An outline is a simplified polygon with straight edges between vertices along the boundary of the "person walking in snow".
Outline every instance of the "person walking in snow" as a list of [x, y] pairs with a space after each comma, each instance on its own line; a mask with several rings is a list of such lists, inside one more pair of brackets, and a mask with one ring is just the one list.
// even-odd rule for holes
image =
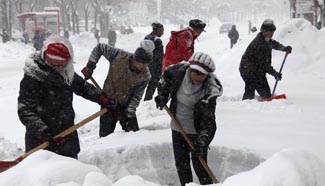
[[26, 29], [23, 33], [23, 35], [22, 35], [24, 39], [24, 43], [27, 44], [29, 43], [29, 35]]
[[43, 43], [45, 39], [45, 35], [43, 30], [39, 29], [36, 29], [34, 33], [34, 36], [32, 40], [33, 41], [33, 45], [36, 51], [40, 51], [43, 47]]
[[103, 56], [110, 62], [109, 71], [105, 80], [103, 90], [106, 93], [117, 99], [117, 107], [108, 110], [110, 111], [100, 117], [100, 125], [99, 136], [104, 137], [114, 132], [116, 126], [116, 122], [119, 121], [124, 131], [138, 131], [139, 129], [136, 113], [136, 110], [141, 100], [145, 89], [151, 77], [148, 67], [149, 63], [152, 63], [153, 56], [152, 52], [155, 47], [153, 42], [149, 40], [143, 40], [133, 54], [103, 43], [98, 44], [92, 51], [87, 64], [82, 70], [82, 72], [86, 80], [90, 79], [97, 64], [101, 56]]
[[100, 33], [98, 29], [95, 29], [94, 34], [95, 39], [96, 37], [97, 44], [100, 43], [100, 36], [101, 38]]
[[82, 77], [75, 73], [73, 65], [73, 50], [70, 42], [62, 36], [52, 35], [44, 42], [44, 46], [41, 51], [33, 54], [27, 59], [24, 69], [24, 76], [20, 83], [20, 87], [18, 101], [18, 115], [21, 122], [26, 127], [25, 140], [25, 148], [26, 152], [47, 141], [51, 143], [46, 149], [55, 153], [73, 158], [77, 158], [80, 148], [77, 131], [76, 131], [63, 138], [52, 139], [54, 136], [74, 125], [75, 112], [72, 106], [73, 97], [73, 93], [83, 97], [91, 101], [96, 102], [104, 106], [109, 106], [114, 105], [115, 100], [103, 94], [92, 85], [86, 82]]
[[6, 29], [4, 27], [2, 30], [2, 35], [1, 33], [2, 38], [2, 42], [5, 43], [9, 41], [10, 40], [9, 35]]
[[162, 24], [158, 23], [153, 23], [151, 24], [152, 28], [152, 32], [143, 39], [147, 39], [153, 41], [155, 45], [155, 48], [153, 52], [153, 62], [149, 64], [149, 69], [151, 74], [151, 78], [148, 84], [145, 95], [144, 100], [145, 101], [147, 101], [152, 100], [153, 96], [158, 84], [158, 82], [161, 76], [162, 62], [164, 52], [162, 40], [160, 38], [164, 33], [164, 28]]
[[266, 73], [270, 74], [277, 80], [281, 80], [282, 74], [278, 72], [272, 67], [271, 63], [272, 49], [283, 51], [291, 53], [293, 47], [289, 46], [284, 46], [278, 42], [272, 39], [274, 33], [276, 28], [272, 19], [266, 19], [261, 26], [259, 34], [255, 38], [249, 45], [246, 50], [241, 59], [239, 70], [242, 78], [245, 83], [245, 91], [243, 95], [243, 100], [250, 99], [254, 99], [255, 95], [255, 89], [263, 99], [271, 97], [271, 91], [266, 77]]
[[230, 48], [232, 48], [235, 43], [236, 45], [238, 38], [239, 40], [239, 34], [237, 30], [236, 29], [236, 25], [233, 25], [231, 29], [228, 33], [228, 37], [230, 40]]
[[191, 57], [194, 52], [194, 47], [195, 41], [200, 35], [203, 32], [206, 25], [204, 22], [198, 19], [194, 19], [189, 21], [189, 27], [179, 31], [172, 31], [171, 34], [168, 44], [167, 44], [165, 53], [163, 59], [163, 66], [162, 70], [164, 71], [165, 68], [173, 64], [176, 64], [184, 60], [186, 61]]
[[177, 119], [185, 132], [193, 142], [195, 146], [195, 151], [191, 151], [191, 149], [179, 130], [175, 125], [173, 119], [171, 122], [173, 148], [176, 167], [181, 184], [183, 186], [187, 183], [193, 182], [190, 160], [192, 160], [193, 167], [201, 185], [213, 184], [213, 182], [197, 157], [200, 155], [206, 160], [208, 155], [208, 147], [214, 137], [216, 130], [215, 114], [217, 97], [222, 95], [223, 89], [219, 79], [213, 73], [215, 69], [215, 65], [213, 59], [205, 53], [197, 52], [192, 55], [188, 61], [176, 64], [171, 66], [166, 69], [161, 78], [158, 85], [158, 94], [155, 98], [157, 108], [162, 109], [168, 101], [168, 98], [171, 97], [170, 110]]
[[64, 37], [69, 40], [70, 35], [68, 30], [65, 30], [64, 33]]
[[117, 37], [116, 31], [114, 30], [112, 26], [111, 25], [108, 33], [108, 44], [112, 46], [113, 47], [115, 47], [115, 45]]

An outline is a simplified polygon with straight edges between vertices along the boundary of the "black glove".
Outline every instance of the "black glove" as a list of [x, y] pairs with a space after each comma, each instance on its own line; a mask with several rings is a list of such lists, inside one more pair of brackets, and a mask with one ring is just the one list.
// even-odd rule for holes
[[280, 81], [282, 78], [282, 74], [279, 72], [275, 72], [274, 74], [274, 78], [278, 81]]
[[290, 46], [286, 46], [285, 48], [284, 46], [284, 51], [288, 52], [286, 53], [291, 53], [292, 51], [292, 47]]
[[93, 71], [96, 67], [96, 64], [92, 62], [88, 62], [86, 66], [87, 67], [84, 67], [81, 71], [85, 78], [85, 80], [86, 80], [90, 79], [91, 75], [92, 77]]
[[168, 101], [168, 99], [162, 96], [159, 96], [159, 95], [155, 97], [156, 107], [158, 109], [162, 110], [167, 103]]
[[115, 107], [117, 106], [117, 102], [116, 98], [113, 98], [112, 96], [105, 94], [101, 94], [97, 99], [98, 104], [99, 104], [104, 107]]

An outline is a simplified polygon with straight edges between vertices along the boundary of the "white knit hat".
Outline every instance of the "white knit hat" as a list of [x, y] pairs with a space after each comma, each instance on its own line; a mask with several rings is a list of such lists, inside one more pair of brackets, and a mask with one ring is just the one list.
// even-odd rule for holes
[[194, 69], [199, 71], [205, 74], [207, 74], [211, 73], [215, 71], [215, 64], [212, 58], [208, 55], [204, 53], [200, 52], [196, 52], [191, 56], [189, 60], [191, 70], [192, 69]]

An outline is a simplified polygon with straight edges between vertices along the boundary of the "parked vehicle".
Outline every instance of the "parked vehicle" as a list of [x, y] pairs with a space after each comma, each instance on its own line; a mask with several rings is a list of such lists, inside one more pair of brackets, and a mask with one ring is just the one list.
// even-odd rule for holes
[[231, 29], [233, 25], [234, 24], [227, 23], [225, 23], [221, 25], [219, 29], [219, 33], [221, 34], [224, 33], [228, 33]]

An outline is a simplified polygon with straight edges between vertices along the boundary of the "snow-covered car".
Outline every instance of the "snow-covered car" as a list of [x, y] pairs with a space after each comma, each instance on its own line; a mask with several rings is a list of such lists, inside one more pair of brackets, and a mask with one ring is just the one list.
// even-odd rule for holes
[[225, 23], [221, 25], [219, 29], [219, 33], [221, 34], [224, 33], [228, 33], [231, 29], [233, 25], [234, 24], [227, 23]]

